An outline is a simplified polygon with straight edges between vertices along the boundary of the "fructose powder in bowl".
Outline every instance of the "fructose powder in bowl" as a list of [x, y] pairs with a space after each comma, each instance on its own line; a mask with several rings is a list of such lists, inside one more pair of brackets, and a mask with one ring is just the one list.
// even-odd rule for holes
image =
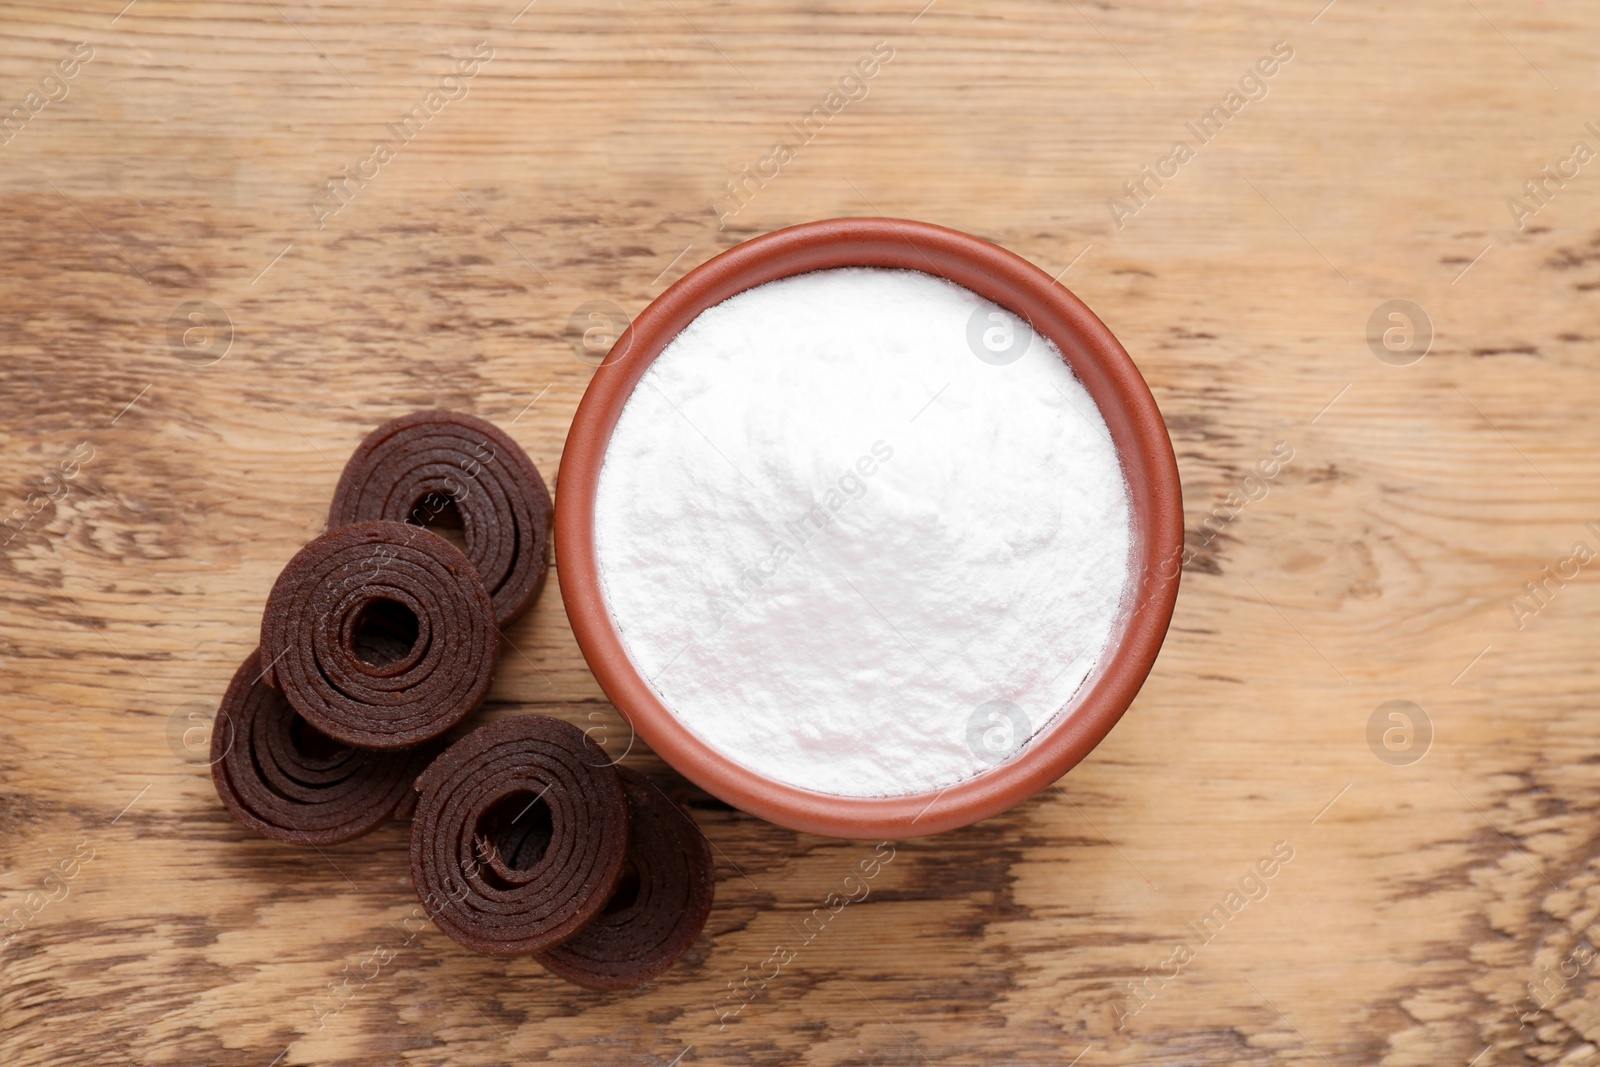
[[1105, 418], [1057, 348], [1017, 315], [944, 278], [915, 270], [841, 266], [784, 277], [747, 289], [700, 313], [657, 356], [631, 391], [606, 445], [594, 499], [594, 551], [606, 606], [628, 657], [665, 707], [707, 746], [759, 776], [812, 792], [842, 797], [890, 797], [946, 789], [1011, 759], [1070, 705], [1106, 650], [1126, 604], [1135, 532], [1128, 484]]

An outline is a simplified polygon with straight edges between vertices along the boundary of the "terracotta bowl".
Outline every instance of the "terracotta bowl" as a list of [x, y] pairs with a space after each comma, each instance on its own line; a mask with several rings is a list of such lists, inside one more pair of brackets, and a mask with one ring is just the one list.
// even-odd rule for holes
[[[651, 303], [617, 342], [591, 380], [571, 426], [560, 467], [554, 525], [562, 596], [578, 644], [605, 693], [648, 745], [689, 780], [729, 804], [785, 827], [834, 837], [895, 839], [930, 834], [966, 825], [1003, 811], [1044, 789], [1086, 756], [1101, 741], [1130, 705], [1152, 667], [1166, 633], [1177, 594], [1183, 542], [1181, 490], [1170, 439], [1148, 386], [1115, 336], [1081, 301], [1030, 262], [983, 240], [931, 224], [892, 219], [837, 219], [794, 226], [745, 242], [691, 271]], [[853, 797], [818, 793], [769, 779], [736, 763], [693, 734], [663, 703], [629, 659], [604, 597], [593, 536], [597, 487], [608, 442], [629, 395], [654, 358], [701, 312], [752, 286], [810, 271], [850, 266], [910, 269], [944, 277], [1014, 312], [1055, 343], [1098, 405], [1122, 458], [1131, 497], [1134, 530], [1129, 583], [1120, 617], [1103, 655], [1072, 701], [1008, 761], [939, 791], [886, 797]]]

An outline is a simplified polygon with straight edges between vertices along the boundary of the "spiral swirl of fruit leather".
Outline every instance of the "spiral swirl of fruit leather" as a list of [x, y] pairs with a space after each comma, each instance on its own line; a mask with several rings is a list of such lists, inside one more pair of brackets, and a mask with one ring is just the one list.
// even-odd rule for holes
[[605, 990], [636, 986], [663, 974], [689, 950], [705, 925], [714, 897], [714, 866], [708, 841], [686, 814], [643, 775], [628, 768], [619, 768], [629, 804], [631, 820], [628, 860], [618, 888], [599, 915], [571, 938], [534, 956], [541, 965], [563, 979], [592, 989]]
[[329, 530], [353, 522], [380, 519], [428, 525], [452, 502], [459, 516], [468, 556], [494, 602], [496, 620], [501, 626], [523, 614], [537, 597], [545, 577], [552, 504], [546, 485], [526, 452], [500, 428], [472, 415], [438, 410], [412, 412], [384, 423], [363, 440], [344, 467], [329, 511]]
[[345, 526], [311, 541], [287, 565], [270, 592], [262, 620], [260, 648], [266, 683], [283, 694], [299, 714], [320, 731], [346, 744], [379, 749], [407, 748], [435, 738], [459, 722], [478, 705], [488, 688], [496, 662], [498, 633], [490, 600], [465, 556], [445, 539], [419, 526], [374, 520]]
[[262, 682], [259, 653], [253, 651], [235, 672], [213, 722], [210, 754], [212, 775], [220, 800], [240, 823], [263, 836], [294, 844], [324, 846], [363, 836], [391, 817], [414, 795], [413, 783], [437, 750], [423, 748], [393, 752], [353, 748], [326, 737], [304, 721], [281, 695]]
[[611, 897], [623, 872], [630, 838], [628, 803], [620, 777], [605, 755], [579, 728], [558, 719], [529, 715], [500, 720], [477, 729], [447, 749], [415, 782], [419, 797], [412, 824], [411, 863], [414, 885], [435, 926], [462, 945], [492, 956], [513, 956], [539, 952], [570, 937], [596, 917]]

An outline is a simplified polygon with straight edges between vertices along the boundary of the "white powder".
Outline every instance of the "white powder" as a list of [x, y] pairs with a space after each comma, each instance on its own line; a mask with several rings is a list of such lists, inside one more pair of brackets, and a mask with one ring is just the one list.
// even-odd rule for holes
[[[594, 533], [605, 596], [630, 657], [670, 709], [707, 744], [762, 776], [819, 792], [859, 797], [935, 790], [978, 774], [1011, 754], [1066, 706], [1096, 664], [1115, 625], [1129, 570], [1130, 504], [1118, 457], [1095, 403], [1052, 346], [1016, 317], [953, 283], [914, 271], [839, 268], [782, 279], [742, 293], [699, 315], [657, 358], [631, 395], [612, 436], [599, 481]], [[1006, 347], [1007, 327], [1026, 353], [1003, 366], [987, 350]]]

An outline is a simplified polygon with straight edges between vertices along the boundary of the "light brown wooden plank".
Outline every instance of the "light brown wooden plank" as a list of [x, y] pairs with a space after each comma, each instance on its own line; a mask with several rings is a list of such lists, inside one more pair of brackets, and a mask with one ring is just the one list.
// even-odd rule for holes
[[[1068, 1064], [1590, 1064], [1600, 1041], [1600, 991], [1575, 961], [1538, 1020], [1518, 1025], [1528, 986], [1583, 955], [1600, 910], [1593, 643], [1600, 602], [1588, 567], [1519, 630], [1506, 601], [1581, 540], [1600, 550], [1595, 400], [1600, 396], [1600, 173], [1591, 162], [1518, 231], [1505, 201], [1582, 139], [1598, 151], [1593, 12], [1582, 3], [1250, 4], [753, 4], [393, 3], [240, 5], [114, 0], [84, 9], [18, 4], [0, 22], [0, 106], [13, 107], [81, 39], [95, 56], [0, 152], [0, 502], [8, 512], [85, 442], [94, 458], [0, 553], [0, 913], [21, 907], [81, 841], [94, 857], [0, 949], [0, 1060], [20, 1064], [669, 1064]], [[1062, 277], [1118, 334], [1146, 374], [1173, 431], [1195, 550], [1162, 658], [1130, 714], [1090, 759], [1038, 799], [970, 829], [899, 845], [866, 900], [839, 913], [777, 977], [734, 993], [873, 846], [782, 831], [711, 800], [638, 748], [628, 758], [671, 782], [717, 848], [718, 902], [705, 937], [671, 975], [636, 993], [596, 995], [563, 985], [532, 964], [473, 957], [430, 928], [408, 941], [400, 923], [412, 910], [402, 827], [317, 855], [254, 839], [225, 816], [204, 768], [173, 747], [171, 718], [211, 707], [254, 638], [261, 604], [279, 568], [320, 526], [343, 457], [378, 421], [423, 404], [467, 409], [506, 425], [553, 481], [568, 424], [590, 374], [564, 334], [580, 302], [607, 298], [635, 314], [684, 271], [748, 237], [801, 220], [876, 212], [940, 222], [998, 241]], [[572, 642], [554, 573], [538, 608], [514, 627], [485, 717], [542, 710], [627, 738]], [[880, 39], [896, 50], [869, 88], [721, 228], [710, 201]], [[1106, 203], [1281, 38], [1295, 58], [1120, 229]], [[479, 76], [320, 230], [308, 203], [481, 40], [495, 49]], [[1129, 993], [1279, 840], [1295, 858], [1134, 1016]], [[1379, 363], [1364, 340], [1372, 310], [1395, 297], [1425, 306], [1438, 334], [1428, 357], [1408, 368]], [[1422, 705], [1436, 736], [1420, 763], [1390, 767], [1367, 748], [1367, 719], [1392, 698]], [[191, 299], [225, 308], [234, 341], [220, 363], [192, 367], [167, 345], [167, 319]], [[1279, 440], [1295, 450], [1281, 476], [1207, 543], [1201, 524]], [[381, 944], [398, 952], [376, 975], [329, 993]]]

